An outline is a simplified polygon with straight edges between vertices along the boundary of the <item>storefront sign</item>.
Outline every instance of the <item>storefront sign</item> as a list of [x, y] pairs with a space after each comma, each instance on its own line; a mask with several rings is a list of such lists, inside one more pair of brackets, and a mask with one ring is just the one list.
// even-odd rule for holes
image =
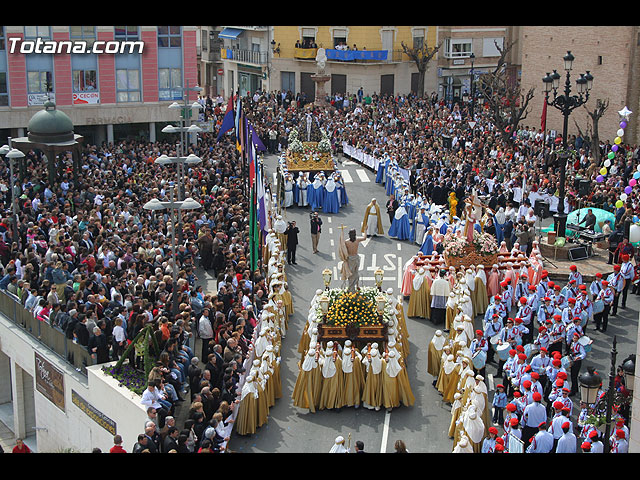
[[113, 435], [117, 434], [117, 427], [114, 421], [96, 409], [82, 398], [76, 391], [72, 390], [72, 403], [82, 410], [86, 414], [99, 425]]
[[37, 353], [35, 353], [35, 376], [36, 390], [64, 412], [65, 410], [64, 383], [64, 374], [56, 368], [48, 361]]

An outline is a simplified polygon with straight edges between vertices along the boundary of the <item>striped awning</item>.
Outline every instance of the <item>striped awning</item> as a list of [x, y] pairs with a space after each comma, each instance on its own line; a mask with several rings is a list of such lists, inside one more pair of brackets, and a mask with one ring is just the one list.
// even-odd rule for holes
[[219, 38], [237, 39], [236, 38], [244, 31], [241, 29], [229, 28], [225, 28], [218, 34]]

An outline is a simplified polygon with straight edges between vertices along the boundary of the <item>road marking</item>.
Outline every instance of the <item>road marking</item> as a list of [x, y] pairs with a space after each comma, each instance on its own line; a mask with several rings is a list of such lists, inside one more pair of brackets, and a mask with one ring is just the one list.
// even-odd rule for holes
[[353, 179], [350, 174], [347, 170], [342, 170], [341, 173], [344, 183], [353, 183]]
[[336, 255], [334, 251], [331, 252], [332, 258], [335, 262], [336, 258]]
[[333, 248], [334, 244], [334, 239], [330, 239], [330, 244]]
[[397, 258], [398, 284], [397, 282], [397, 287], [400, 288], [401, 288], [402, 284], [402, 259], [399, 255]]
[[361, 181], [364, 183], [370, 182], [370, 180], [366, 173], [364, 169], [356, 169], [356, 172]]
[[329, 230], [329, 234], [333, 234], [333, 230], [330, 226]]
[[365, 249], [370, 241], [371, 237], [368, 237], [363, 241], [361, 243]]
[[381, 449], [380, 453], [386, 453], [386, 447], [388, 438], [389, 428], [390, 418], [391, 412], [387, 411], [385, 415], [385, 418], [382, 438], [381, 445]]
[[494, 389], [494, 379], [493, 374], [490, 373], [486, 376], [488, 376], [488, 389], [489, 391], [493, 391]]
[[343, 160], [342, 163], [342, 165], [348, 166], [353, 165], [357, 165], [357, 163], [353, 161], [349, 160]]
[[[375, 282], [375, 277], [370, 277], [362, 276], [359, 278], [363, 281], [371, 281]], [[383, 281], [394, 281], [397, 279], [394, 277], [384, 277]]]
[[328, 223], [332, 223], [332, 217], [327, 217]]
[[401, 251], [401, 244], [399, 243], [397, 243], [397, 250], [400, 251]]

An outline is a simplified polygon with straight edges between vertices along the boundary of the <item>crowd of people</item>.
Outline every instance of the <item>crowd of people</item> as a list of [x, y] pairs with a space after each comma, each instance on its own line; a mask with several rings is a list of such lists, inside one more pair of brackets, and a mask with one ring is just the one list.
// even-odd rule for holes
[[[60, 329], [69, 339], [86, 346], [98, 364], [118, 359], [144, 326], [151, 325], [161, 346], [153, 378], [148, 379], [148, 393], [165, 390], [154, 410], [162, 412], [157, 429], [165, 428], [172, 411], [189, 391], [192, 401], [201, 390], [198, 380], [206, 379], [220, 406], [202, 414], [202, 420], [213, 418], [220, 409], [232, 408], [240, 393], [237, 383], [261, 312], [268, 299], [267, 266], [261, 260], [255, 273], [248, 268], [249, 234], [249, 206], [243, 168], [231, 135], [217, 141], [214, 133], [204, 133], [185, 150], [202, 158], [202, 164], [186, 167], [180, 196], [194, 198], [203, 208], [183, 214], [173, 226], [170, 211], [154, 212], [142, 208], [151, 199], [168, 200], [177, 183], [175, 169], [153, 163], [159, 155], [178, 156], [173, 140], [151, 142], [131, 140], [83, 146], [80, 175], [74, 179], [71, 158], [60, 159], [58, 182], [50, 185], [47, 164], [31, 151], [24, 160], [24, 176], [15, 174], [17, 215], [13, 218], [8, 162], [2, 162], [0, 204], [5, 215], [0, 224], [0, 259], [3, 274], [0, 289], [14, 295], [35, 317]], [[389, 96], [364, 94], [361, 88], [356, 94], [332, 94], [327, 107], [313, 110], [320, 124], [329, 134], [335, 152], [346, 142], [380, 158], [389, 157], [411, 172], [410, 189], [434, 201], [454, 191], [461, 205], [473, 184], [480, 192], [495, 197], [497, 206], [507, 208], [513, 201], [514, 187], [555, 194], [559, 182], [550, 134], [523, 127], [513, 133], [513, 144], [505, 144], [483, 109], [475, 110], [476, 127], [471, 131], [464, 126], [470, 115], [467, 105], [449, 104], [433, 95], [420, 98], [410, 95]], [[592, 147], [579, 136], [568, 142], [579, 153], [567, 176], [569, 206], [592, 204], [607, 208], [614, 204], [638, 164], [638, 147], [624, 146], [617, 151], [607, 180], [580, 197], [574, 186], [578, 178], [594, 179], [597, 169], [592, 155], [595, 147], [604, 155], [612, 149], [608, 142]], [[286, 150], [289, 131], [303, 120], [307, 100], [303, 95], [280, 91], [249, 93], [243, 105], [261, 140], [274, 153]], [[207, 116], [219, 126], [225, 111], [221, 97], [202, 100]], [[616, 213], [616, 230], [640, 208], [634, 193]], [[205, 340], [202, 352], [194, 352], [190, 340], [200, 333], [201, 318], [208, 319], [213, 335]], [[195, 272], [199, 266], [217, 277], [216, 291], [204, 292]], [[181, 238], [174, 256], [171, 239], [174, 235]], [[191, 376], [200, 367], [201, 377]]]

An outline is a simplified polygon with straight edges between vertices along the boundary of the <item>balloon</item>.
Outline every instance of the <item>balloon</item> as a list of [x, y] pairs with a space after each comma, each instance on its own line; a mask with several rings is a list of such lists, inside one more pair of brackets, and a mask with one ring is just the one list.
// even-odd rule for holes
[[620, 200], [616, 201], [616, 205], [615, 203], [616, 208], [620, 208], [623, 207], [624, 204], [622, 200]]
[[619, 136], [614, 139], [614, 143], [619, 145], [620, 143], [621, 145], [622, 140]]
[[629, 231], [629, 241], [633, 243], [636, 242], [640, 241], [640, 226], [638, 225], [631, 225]]
[[631, 186], [631, 187], [635, 186], [637, 182], [635, 178], [634, 180], [633, 178], [629, 180], [629, 186]]
[[624, 135], [624, 131], [621, 127], [619, 130], [618, 128], [617, 135], [618, 137], [622, 137]]
[[622, 129], [626, 128], [627, 124], [625, 121], [621, 121], [619, 125]]
[[[619, 146], [614, 144], [611, 149], [612, 149], [612, 152], [617, 152], [619, 148]], [[611, 151], [608, 155], [609, 156], [611, 155]], [[609, 158], [612, 158], [616, 155], [612, 155], [614, 156]]]
[[603, 175], [606, 175], [607, 173], [607, 169], [608, 168], [604, 167], [600, 169], [600, 173]]
[[[622, 193], [620, 196], [620, 200], [624, 201], [623, 202], [627, 200], [627, 198], [628, 198], [626, 193]], [[627, 188], [629, 188], [628, 186]]]
[[[599, 184], [600, 183], [604, 181], [604, 177], [602, 175], [598, 175], [596, 178], [596, 180]], [[640, 175], [640, 172], [636, 172], [639, 173]]]
[[[611, 166], [611, 162], [608, 158], [608, 160], [605, 160], [604, 165], [604, 167], [609, 168]], [[611, 151], [610, 154], [608, 155], [611, 155]]]
[[640, 172], [636, 172], [633, 174], [633, 178], [637, 180], [638, 179], [640, 178]]
[[633, 190], [631, 186], [626, 186], [628, 187], [625, 187], [624, 191], [626, 194], [630, 194], [632, 191]]
[[636, 222], [636, 224], [639, 220], [640, 222], [640, 220], [637, 215], [634, 215], [633, 218], [633, 222]]

